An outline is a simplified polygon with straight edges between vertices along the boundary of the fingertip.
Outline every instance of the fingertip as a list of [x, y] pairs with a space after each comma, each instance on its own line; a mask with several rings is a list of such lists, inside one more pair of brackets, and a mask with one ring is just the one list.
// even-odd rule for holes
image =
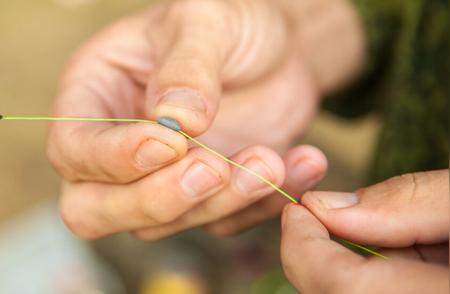
[[231, 174], [231, 168], [226, 162], [212, 154], [200, 147], [194, 147], [188, 150], [188, 157], [194, 158], [203, 163], [207, 165], [215, 171], [220, 177], [224, 185], [228, 184], [230, 180]]
[[267, 147], [260, 145], [255, 145], [257, 146], [252, 146], [245, 150], [245, 153], [249, 152], [243, 156], [249, 156], [254, 155], [253, 156], [261, 158], [264, 162], [267, 167], [269, 167], [273, 176], [273, 182], [278, 185], [280, 185], [284, 182], [285, 176], [285, 167], [284, 163], [282, 159], [278, 154], [278, 153], [271, 149]]
[[296, 203], [289, 203], [284, 206], [282, 214], [288, 215], [289, 214], [295, 210], [297, 206], [301, 206], [300, 207], [302, 206]]
[[317, 165], [325, 169], [328, 167], [328, 163], [326, 155], [322, 151], [316, 147], [311, 145], [300, 145], [291, 149], [286, 153], [285, 157], [285, 161], [290, 164], [295, 164], [299, 159], [303, 158], [307, 158], [317, 162]]
[[[236, 162], [269, 181], [277, 186], [281, 186], [284, 181], [285, 175], [285, 169], [283, 161], [277, 153], [267, 147], [261, 146], [252, 146], [241, 151], [232, 157], [232, 160]], [[233, 178], [233, 185], [240, 194], [247, 195], [251, 197], [261, 197], [270, 194], [274, 190], [268, 183], [264, 182], [256, 176], [241, 168], [234, 167]]]
[[283, 230], [284, 229], [287, 223], [288, 219], [290, 220], [291, 218], [290, 211], [291, 213], [291, 207], [297, 204], [292, 203], [289, 203], [284, 206], [281, 216], [282, 216], [281, 221], [281, 225]]
[[359, 203], [359, 198], [356, 193], [340, 192], [316, 191], [314, 192], [308, 193], [302, 198], [302, 203], [309, 208], [315, 211], [319, 210], [328, 211], [336, 210], [353, 207]]
[[165, 131], [161, 131], [161, 135], [160, 138], [163, 143], [168, 145], [169, 146], [173, 149], [174, 149], [177, 154], [177, 159], [179, 159], [183, 157], [187, 154], [188, 150], [188, 142], [186, 138], [181, 134], [176, 132], [167, 132], [167, 130], [163, 130]]
[[315, 201], [314, 194], [316, 192], [312, 191], [307, 191], [307, 192], [303, 194], [300, 200], [300, 203], [306, 207], [310, 208], [310, 206], [314, 205], [314, 199]]
[[320, 219], [322, 223], [328, 223], [328, 221], [330, 217], [328, 211], [328, 210], [325, 205], [322, 201], [320, 197], [316, 196], [319, 194], [323, 194], [328, 193], [330, 192], [311, 191], [307, 191], [309, 192], [304, 193], [300, 199], [300, 203], [309, 211], [316, 217]]
[[[168, 128], [157, 125], [139, 124], [132, 126], [127, 130], [127, 139], [126, 137], [122, 145], [130, 144], [134, 139], [132, 138], [139, 138], [138, 144], [135, 148], [135, 152], [134, 159], [139, 168], [146, 170], [154, 170], [162, 165], [166, 165], [182, 158], [187, 152], [188, 146], [186, 138], [179, 133], [170, 131]], [[161, 161], [161, 165], [157, 163]]]
[[289, 203], [284, 207], [282, 215], [282, 227], [283, 229], [289, 227], [296, 227], [300, 226], [302, 222], [306, 219], [313, 217], [309, 211], [306, 208], [299, 204], [295, 203]]
[[285, 184], [288, 189], [300, 194], [307, 190], [314, 188], [323, 178], [326, 174], [328, 163], [325, 155], [320, 150], [315, 147], [307, 145], [301, 145], [292, 149], [285, 155], [284, 160], [287, 170], [286, 182]]
[[289, 150], [284, 159], [289, 170], [293, 172], [293, 176], [299, 178], [303, 177], [303, 173], [307, 173], [312, 177], [322, 177], [325, 175], [328, 168], [328, 161], [325, 155], [322, 151], [315, 147], [310, 145], [302, 145]]
[[167, 117], [176, 120], [180, 125], [182, 130], [193, 136], [197, 136], [203, 133], [208, 129], [217, 110], [217, 105], [211, 102], [217, 99], [209, 99], [204, 95], [198, 91], [193, 90], [189, 88], [173, 88], [166, 91], [156, 97], [150, 97], [148, 100], [147, 107], [150, 118], [157, 120], [163, 117]]
[[83, 122], [62, 124], [65, 129], [58, 125], [51, 130], [48, 140], [53, 142], [48, 145], [47, 153], [51, 162], [63, 176], [71, 180], [84, 180], [119, 183], [128, 183], [142, 177], [163, 166], [179, 159], [187, 152], [187, 140], [180, 134], [158, 125], [148, 123], [126, 124], [118, 124]]

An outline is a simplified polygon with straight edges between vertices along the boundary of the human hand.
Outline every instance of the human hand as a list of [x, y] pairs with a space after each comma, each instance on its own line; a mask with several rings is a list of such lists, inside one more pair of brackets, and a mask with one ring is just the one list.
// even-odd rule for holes
[[[164, 115], [176, 119], [185, 131], [194, 136], [202, 134], [203, 141], [267, 177], [278, 185], [283, 183], [286, 164], [296, 189], [303, 191], [318, 182], [325, 172], [323, 155], [317, 151], [303, 153], [304, 147], [294, 148], [285, 158], [285, 162], [272, 150], [262, 147], [241, 148], [259, 143], [280, 151], [286, 150], [294, 137], [301, 134], [314, 114], [323, 85], [315, 67], [309, 63], [308, 50], [300, 50], [295, 36], [302, 35], [303, 44], [312, 39], [312, 34], [299, 34], [288, 20], [285, 7], [278, 7], [275, 1], [223, 1], [187, 0], [163, 3], [140, 14], [125, 18], [95, 36], [74, 55], [63, 76], [55, 107], [55, 115], [73, 117], [123, 117], [156, 119]], [[84, 122], [54, 123], [50, 132], [48, 152], [50, 160], [65, 179], [61, 200], [61, 214], [68, 226], [80, 237], [92, 239], [116, 232], [134, 231], [140, 239], [157, 239], [187, 228], [215, 221], [245, 208], [270, 194], [271, 190], [198, 148], [188, 149], [184, 136], [158, 125], [138, 124], [131, 125]], [[302, 162], [319, 162], [310, 168], [293, 170]], [[339, 77], [353, 70], [340, 70]]]
[[[283, 213], [281, 254], [285, 273], [294, 286], [302, 293], [448, 293], [449, 273], [449, 193], [448, 170], [403, 175], [353, 193], [311, 192], [305, 194], [302, 203], [305, 207], [298, 205], [288, 205]], [[382, 247], [381, 253], [389, 257], [388, 261], [374, 256], [368, 258], [362, 257], [331, 240], [328, 232], [345, 239], [361, 244], [370, 244]]]

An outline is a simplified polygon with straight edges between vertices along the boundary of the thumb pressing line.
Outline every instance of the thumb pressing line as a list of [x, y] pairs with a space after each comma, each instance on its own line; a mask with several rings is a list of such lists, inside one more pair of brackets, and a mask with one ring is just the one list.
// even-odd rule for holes
[[[162, 117], [156, 121], [141, 119], [119, 118], [103, 118], [81, 117], [59, 117], [37, 116], [5, 116], [0, 114], [0, 120], [7, 121], [81, 121], [104, 122], [129, 123], [144, 123], [159, 124], [179, 133], [183, 135], [185, 138], [214, 155], [220, 158], [226, 162], [242, 170], [255, 177], [272, 188], [284, 197], [295, 204], [299, 204], [298, 200], [294, 197], [263, 176], [244, 166], [230, 159], [199, 141], [183, 131], [177, 121], [168, 117]], [[341, 240], [345, 243], [349, 245], [363, 250], [368, 253], [385, 259], [389, 259], [387, 257], [369, 248], [346, 240]]]

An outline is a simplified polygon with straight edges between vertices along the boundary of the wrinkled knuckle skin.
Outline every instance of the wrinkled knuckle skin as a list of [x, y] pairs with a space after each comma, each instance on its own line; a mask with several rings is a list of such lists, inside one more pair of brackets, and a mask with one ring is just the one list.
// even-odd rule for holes
[[376, 195], [379, 197], [384, 197], [388, 199], [401, 197], [410, 198], [412, 199], [416, 191], [416, 179], [414, 174], [403, 174], [405, 175], [395, 176], [384, 181], [373, 185], [368, 187], [358, 189], [356, 192], [361, 197], [369, 197], [372, 195]]
[[[72, 170], [72, 169], [67, 166], [67, 163], [64, 163], [63, 156], [57, 146], [53, 143], [49, 142], [47, 146], [46, 151], [47, 158], [49, 162], [53, 167], [56, 172], [62, 177], [67, 180], [72, 181], [72, 182], [78, 180], [78, 178], [74, 174]], [[50, 138], [49, 141], [51, 140]]]
[[418, 192], [417, 185], [416, 176], [414, 173], [405, 174], [393, 177], [380, 184], [383, 186], [385, 195], [394, 198], [409, 202], [414, 202], [417, 198], [417, 190]]
[[57, 149], [54, 145], [55, 144], [48, 144], [46, 151], [47, 155], [47, 157], [50, 163], [58, 173], [62, 174], [64, 170], [64, 167], [62, 163], [61, 165], [61, 155]]

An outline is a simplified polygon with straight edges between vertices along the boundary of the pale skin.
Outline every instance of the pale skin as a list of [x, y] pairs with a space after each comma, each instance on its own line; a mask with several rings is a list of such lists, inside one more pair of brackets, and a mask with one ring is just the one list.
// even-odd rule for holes
[[[302, 199], [302, 205], [287, 205], [282, 218], [282, 234], [281, 255], [285, 272], [292, 284], [302, 293], [449, 293], [449, 174], [448, 170], [409, 174], [393, 178], [373, 186], [358, 190], [354, 193], [320, 192], [307, 192]], [[390, 258], [386, 260], [379, 257], [365, 258], [330, 240], [330, 233], [363, 244], [373, 244], [383, 248], [380, 252]]]
[[[293, 1], [247, 0], [222, 1], [206, 0], [168, 1], [123, 19], [100, 32], [78, 50], [69, 63], [62, 78], [55, 106], [55, 115], [71, 117], [103, 117], [157, 119], [163, 116], [175, 118], [186, 132], [264, 176], [293, 195], [299, 196], [316, 185], [325, 174], [327, 167], [326, 158], [316, 147], [303, 145], [292, 146], [292, 141], [305, 132], [318, 107], [321, 95], [342, 87], [358, 75], [364, 64], [364, 34], [357, 14], [347, 0], [315, 0]], [[64, 179], [61, 200], [61, 214], [68, 227], [81, 238], [94, 239], [118, 232], [129, 232], [142, 240], [157, 240], [190, 228], [203, 226], [212, 234], [223, 235], [233, 234], [279, 214], [287, 201], [256, 179], [236, 169], [202, 149], [190, 147], [182, 135], [160, 125], [146, 124], [116, 124], [85, 122], [53, 123], [50, 132], [48, 150], [49, 158]], [[283, 245], [292, 244], [299, 232], [284, 230]], [[298, 271], [295, 265], [286, 270], [295, 286], [304, 287], [296, 280]], [[313, 229], [319, 222], [307, 210], [297, 207], [312, 218], [308, 223]]]
[[[62, 78], [55, 106], [55, 115], [71, 117], [115, 117], [157, 119], [163, 116], [175, 118], [186, 132], [231, 157], [297, 196], [315, 186], [325, 174], [327, 167], [326, 157], [313, 146], [291, 146], [293, 140], [304, 133], [318, 106], [320, 95], [341, 86], [358, 73], [363, 59], [363, 37], [355, 10], [343, 0], [303, 1], [298, 7], [283, 1], [255, 0], [243, 1], [186, 0], [170, 2], [165, 1], [141, 13], [127, 17], [105, 29], [81, 47], [69, 62]], [[190, 228], [206, 225], [208, 230], [216, 234], [227, 234], [229, 230], [244, 229], [268, 218], [277, 216], [287, 201], [255, 178], [239, 171], [202, 149], [188, 147], [188, 143], [182, 135], [160, 125], [144, 124], [117, 124], [82, 122], [53, 123], [50, 133], [48, 149], [49, 158], [64, 179], [61, 200], [61, 214], [68, 227], [81, 238], [92, 239], [119, 232], [131, 232], [138, 238], [146, 240], [159, 239]], [[314, 50], [314, 46], [328, 49], [331, 38], [336, 38], [336, 29], [344, 41], [327, 50]], [[324, 55], [333, 66], [325, 67], [319, 62]], [[304, 13], [304, 23], [295, 16]], [[341, 63], [343, 54], [348, 55], [347, 62]], [[311, 30], [307, 22], [312, 22], [317, 29]], [[315, 18], [307, 17], [314, 11]]]

